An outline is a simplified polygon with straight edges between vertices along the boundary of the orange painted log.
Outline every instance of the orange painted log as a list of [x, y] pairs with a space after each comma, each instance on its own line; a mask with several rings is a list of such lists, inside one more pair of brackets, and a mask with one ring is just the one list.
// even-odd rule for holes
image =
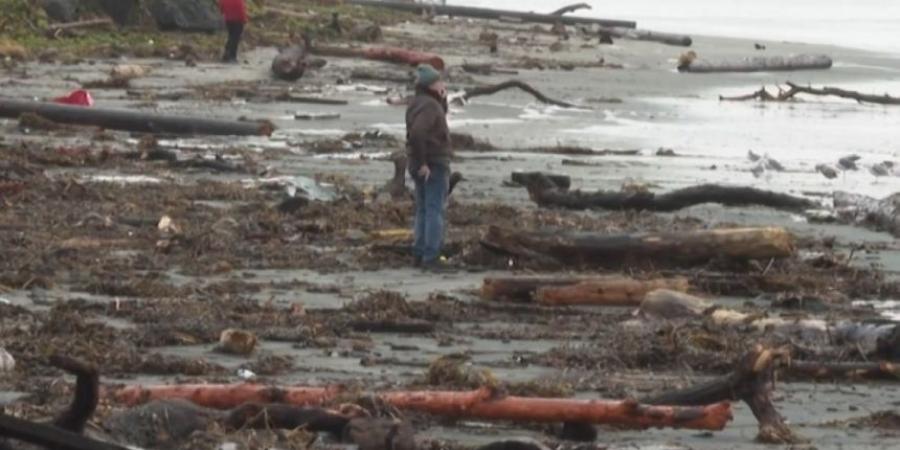
[[284, 403], [298, 406], [311, 405], [319, 405], [333, 399], [341, 392], [342, 388], [337, 386], [323, 387], [291, 387], [283, 388], [249, 383], [247, 384], [217, 385], [195, 384], [191, 385], [129, 386], [108, 392], [108, 396], [120, 403], [133, 406], [155, 400], [168, 399], [183, 399], [205, 407], [220, 409], [229, 409], [247, 403]]
[[[447, 417], [526, 422], [573, 422], [617, 425], [632, 428], [670, 427], [721, 431], [732, 417], [730, 403], [722, 402], [704, 406], [675, 407], [642, 405], [633, 400], [590, 400], [555, 398], [509, 397], [495, 398], [489, 388], [469, 391], [401, 391], [378, 394], [385, 402], [397, 408], [414, 410]], [[318, 405], [335, 398], [342, 389], [338, 387], [311, 388], [307, 387], [293, 387], [281, 388], [252, 384], [208, 385], [134, 386], [113, 391], [110, 396], [117, 401], [131, 406], [159, 399], [184, 399], [205, 407], [227, 409], [248, 403], [284, 403], [294, 405]]]
[[381, 398], [396, 408], [421, 411], [436, 415], [453, 417], [526, 422], [573, 422], [599, 424], [610, 424], [636, 428], [668, 427], [710, 430], [721, 430], [732, 418], [730, 402], [723, 402], [697, 407], [679, 407], [642, 405], [633, 400], [616, 401], [610, 400], [588, 400], [555, 398], [507, 397], [492, 399], [482, 390], [461, 392], [448, 391], [396, 392], [381, 394]]
[[690, 287], [688, 279], [679, 277], [668, 279], [637, 280], [629, 277], [611, 276], [585, 280], [575, 284], [564, 286], [547, 286], [538, 288], [533, 296], [539, 304], [550, 306], [577, 305], [610, 306], [639, 306], [647, 293], [659, 289], [666, 289], [675, 291], [686, 292]]

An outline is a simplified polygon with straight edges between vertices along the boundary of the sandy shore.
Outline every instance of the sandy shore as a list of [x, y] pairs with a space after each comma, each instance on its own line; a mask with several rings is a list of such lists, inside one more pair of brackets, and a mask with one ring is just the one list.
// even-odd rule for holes
[[[630, 179], [664, 191], [705, 182], [741, 184], [801, 195], [846, 190], [882, 196], [898, 191], [900, 177], [874, 178], [865, 169], [826, 181], [813, 167], [853, 152], [863, 156], [863, 163], [900, 159], [895, 139], [900, 110], [828, 100], [781, 105], [718, 102], [718, 95], [743, 93], [784, 81], [875, 90], [900, 89], [900, 60], [843, 48], [763, 41], [767, 54], [827, 53], [837, 62], [832, 70], [784, 74], [688, 75], [673, 70], [681, 48], [627, 40], [606, 47], [574, 37], [557, 53], [547, 49], [557, 38], [527, 31], [501, 31], [501, 56], [491, 56], [477, 40], [483, 24], [456, 19], [432, 25], [409, 23], [386, 30], [388, 44], [424, 43], [418, 47], [440, 53], [451, 67], [467, 62], [507, 65], [525, 56], [571, 62], [605, 62], [624, 65], [624, 69], [522, 70], [515, 76], [549, 95], [585, 105], [574, 110], [543, 106], [521, 93], [508, 92], [475, 100], [451, 113], [451, 127], [512, 151], [462, 152], [454, 167], [467, 178], [453, 196], [454, 209], [496, 202], [533, 211], [525, 189], [502, 186], [512, 170], [565, 172], [580, 189], [615, 189]], [[211, 138], [175, 140], [168, 145], [210, 150], [239, 149], [250, 154], [271, 174], [311, 177], [322, 174], [339, 175], [361, 189], [376, 189], [391, 177], [393, 167], [380, 157], [398, 148], [373, 145], [338, 154], [314, 154], [308, 151], [315, 142], [354, 131], [377, 130], [402, 137], [403, 108], [386, 104], [386, 96], [406, 94], [405, 87], [379, 82], [336, 84], [353, 69], [386, 66], [353, 60], [331, 59], [326, 67], [308, 74], [294, 86], [296, 92], [348, 100], [348, 106], [324, 106], [238, 100], [143, 101], [117, 89], [92, 91], [98, 104], [169, 113], [231, 118], [246, 117], [271, 119], [279, 127], [273, 138]], [[341, 292], [302, 292], [295, 289], [264, 288], [249, 298], [292, 305], [300, 295], [306, 308], [335, 308], [374, 290], [398, 290], [417, 302], [436, 292], [469, 302], [489, 271], [427, 277], [407, 267], [325, 273], [306, 269], [239, 269], [230, 275], [195, 277], [170, 267], [171, 275], [185, 285], [214, 283], [245, 278], [263, 286], [289, 281], [341, 286]], [[779, 384], [778, 409], [818, 448], [894, 448], [878, 429], [848, 430], [825, 424], [898, 407], [896, 384]], [[602, 370], [572, 370], [534, 365], [522, 370], [507, 363], [521, 352], [545, 352], [557, 346], [595, 345], [572, 338], [525, 339], [467, 338], [445, 347], [433, 339], [386, 334], [373, 337], [374, 354], [420, 365], [449, 352], [472, 352], [501, 379], [519, 381], [540, 378], [588, 379], [604, 375]], [[880, 246], [853, 261], [862, 269], [878, 263], [889, 278], [900, 276], [900, 248], [891, 236], [842, 225], [813, 225], [798, 215], [752, 208], [740, 209], [702, 206], [659, 217], [695, 217], [711, 227], [723, 224], [782, 225], [804, 238], [836, 237], [836, 252], [845, 254], [860, 243]], [[132, 60], [126, 62], [152, 66], [151, 75], [134, 81], [131, 88], [145, 93], [161, 93], [220, 83], [269, 80], [268, 66], [275, 49], [261, 49], [245, 54], [246, 62], [238, 66], [202, 63], [192, 68], [167, 60]], [[262, 349], [277, 354], [290, 354], [305, 366], [279, 377], [278, 382], [364, 381], [410, 381], [423, 370], [400, 365], [362, 366], [358, 354], [325, 352], [321, 349], [267, 341]], [[612, 448], [768, 448], [753, 442], [757, 426], [748, 409], [736, 405], [735, 422], [724, 431], [711, 435], [680, 431], [622, 432], [601, 430], [600, 441]], [[0, 74], [3, 96], [49, 98], [77, 87], [77, 81], [103, 78], [111, 66], [124, 61], [98, 60], [73, 66], [28, 63], [21, 72]], [[539, 430], [503, 426], [487, 427], [465, 422], [429, 428], [429, 437], [455, 439], [471, 444], [514, 435], [543, 436]], [[2, 296], [35, 311], [43, 309], [49, 300], [83, 297], [102, 304], [112, 301], [109, 295], [89, 296], [64, 285], [44, 290], [17, 289]], [[695, 36], [693, 51], [710, 58], [757, 54], [752, 41]], [[624, 156], [571, 156], [513, 151], [521, 148], [559, 144], [618, 150], [637, 149], [639, 154]], [[245, 360], [210, 353], [210, 343], [156, 347], [161, 354], [206, 358], [233, 373]], [[788, 170], [752, 176], [746, 153], [750, 150], [778, 159]], [[4, 146], [24, 142], [48, 142], [41, 133], [23, 133], [12, 120], [0, 120]], [[255, 176], [170, 172], [166, 183], [189, 184], [198, 180], [237, 181]], [[684, 372], [658, 373], [622, 373], [631, 385], [667, 380], [703, 379]], [[90, 174], [121, 175], [114, 167], [71, 168], [57, 167], [49, 171], [60, 178]], [[503, 81], [510, 76], [469, 77], [454, 73], [453, 87]], [[339, 120], [305, 122], [292, 119], [295, 112], [340, 113]], [[92, 137], [78, 134], [52, 138], [49, 142], [60, 147], [87, 145]], [[133, 150], [137, 137], [115, 132], [110, 149]], [[402, 343], [419, 347], [415, 357], [394, 349]], [[674, 149], [678, 157], [655, 156], [660, 147]], [[599, 396], [609, 391], [581, 389], [578, 396]], [[602, 221], [607, 213], [574, 213]], [[171, 376], [141, 376], [137, 379], [171, 381]], [[618, 98], [622, 103], [592, 103], [597, 98]], [[505, 317], [499, 327], [515, 329], [517, 324]], [[574, 159], [589, 165], [564, 165], [562, 161]], [[526, 45], [504, 43], [523, 36]], [[462, 328], [474, 325], [463, 321], [453, 325]], [[625, 316], [628, 311], [618, 310], [609, 314]]]

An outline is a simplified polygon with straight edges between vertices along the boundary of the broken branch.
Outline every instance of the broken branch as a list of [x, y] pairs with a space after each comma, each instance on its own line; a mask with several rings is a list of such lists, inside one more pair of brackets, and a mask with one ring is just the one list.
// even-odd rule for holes
[[542, 103], [549, 104], [566, 108], [574, 108], [576, 105], [566, 102], [550, 98], [528, 84], [518, 80], [511, 80], [498, 84], [466, 89], [461, 97], [466, 101], [474, 97], [490, 95], [508, 89], [517, 88], [530, 94]]

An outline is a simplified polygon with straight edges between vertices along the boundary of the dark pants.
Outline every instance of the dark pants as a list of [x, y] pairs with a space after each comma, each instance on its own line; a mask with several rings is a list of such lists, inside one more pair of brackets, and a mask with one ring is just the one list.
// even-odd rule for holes
[[237, 53], [241, 38], [244, 28], [244, 24], [240, 22], [226, 22], [226, 27], [228, 34], [228, 40], [227, 40], [223, 57], [223, 61], [229, 62], [233, 62], [237, 60]]
[[449, 167], [438, 164], [430, 164], [431, 176], [426, 180], [414, 173], [416, 204], [414, 224], [414, 241], [413, 252], [416, 257], [427, 263], [437, 260], [440, 256], [441, 248], [443, 244], [445, 224], [445, 210], [448, 193], [450, 172]]

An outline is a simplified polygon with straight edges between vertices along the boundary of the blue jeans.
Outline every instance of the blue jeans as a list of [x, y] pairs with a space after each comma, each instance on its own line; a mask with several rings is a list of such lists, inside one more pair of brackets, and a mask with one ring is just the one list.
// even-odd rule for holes
[[413, 255], [426, 263], [438, 260], [443, 243], [445, 224], [445, 208], [449, 187], [450, 170], [448, 166], [437, 164], [429, 164], [430, 176], [427, 181], [416, 173], [418, 169], [414, 169], [412, 176], [415, 183], [415, 204], [414, 236]]

